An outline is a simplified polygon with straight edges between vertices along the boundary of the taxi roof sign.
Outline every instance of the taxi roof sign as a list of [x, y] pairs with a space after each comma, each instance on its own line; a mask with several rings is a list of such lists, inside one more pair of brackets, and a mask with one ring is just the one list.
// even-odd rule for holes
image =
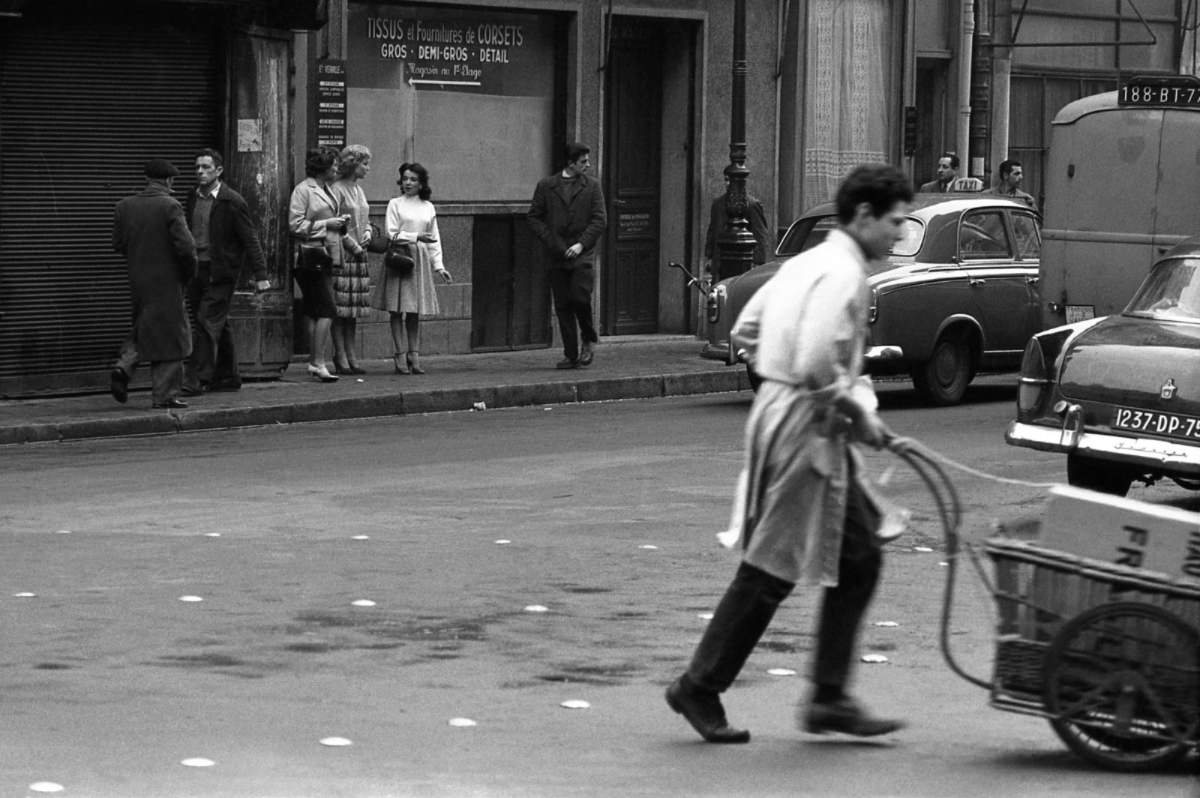
[[1200, 78], [1189, 75], [1172, 75], [1146, 76], [1133, 76], [1121, 85], [1117, 93], [1118, 105], [1138, 107], [1179, 107], [1200, 108]]

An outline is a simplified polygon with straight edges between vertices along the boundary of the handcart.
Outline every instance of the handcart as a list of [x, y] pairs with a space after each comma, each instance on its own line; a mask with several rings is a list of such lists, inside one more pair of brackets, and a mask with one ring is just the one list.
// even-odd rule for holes
[[[965, 548], [980, 577], [994, 597], [998, 618], [994, 672], [990, 682], [970, 676], [955, 662], [949, 647], [949, 622], [959, 541], [959, 505], [952, 486], [929, 453], [911, 441], [896, 439], [891, 448], [917, 470], [933, 493], [942, 515], [948, 558], [941, 640], [943, 654], [950, 667], [961, 676], [989, 690], [991, 706], [1002, 710], [1044, 717], [1073, 753], [1108, 769], [1130, 772], [1149, 770], [1167, 765], [1200, 747], [1200, 580], [1172, 577], [1164, 573], [1045, 548], [1020, 537], [995, 536], [980, 547], [992, 566], [991, 575], [976, 546]], [[1199, 520], [1181, 544], [1185, 551], [1200, 540]], [[1123, 500], [1127, 508], [1142, 503]], [[1092, 493], [1100, 503], [1111, 500]]]

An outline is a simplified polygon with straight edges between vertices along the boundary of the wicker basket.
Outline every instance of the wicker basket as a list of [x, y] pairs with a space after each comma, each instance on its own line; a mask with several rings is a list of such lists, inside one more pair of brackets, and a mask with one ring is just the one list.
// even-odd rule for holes
[[1064, 622], [1091, 608], [1112, 601], [1135, 601], [1157, 605], [1200, 630], [1200, 584], [1190, 580], [1176, 580], [1162, 574], [1084, 558], [1015, 540], [994, 538], [986, 542], [984, 549], [995, 565], [996, 582], [993, 590], [999, 617], [993, 700], [1040, 701], [1045, 680], [1043, 674], [1045, 654]]

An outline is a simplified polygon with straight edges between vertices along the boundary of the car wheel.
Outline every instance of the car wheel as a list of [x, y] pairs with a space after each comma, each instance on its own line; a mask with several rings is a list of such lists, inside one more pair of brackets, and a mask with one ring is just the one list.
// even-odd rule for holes
[[911, 374], [916, 389], [923, 399], [932, 404], [942, 406], [957, 404], [961, 401], [973, 376], [970, 351], [965, 336], [950, 332], [942, 335], [936, 343], [929, 360], [914, 367]]
[[750, 386], [754, 392], [758, 391], [764, 379], [747, 363], [746, 370]]
[[1134, 475], [1130, 470], [1117, 464], [1077, 454], [1068, 454], [1067, 471], [1068, 483], [1073, 486], [1097, 491], [1118, 496], [1126, 495], [1131, 485]]

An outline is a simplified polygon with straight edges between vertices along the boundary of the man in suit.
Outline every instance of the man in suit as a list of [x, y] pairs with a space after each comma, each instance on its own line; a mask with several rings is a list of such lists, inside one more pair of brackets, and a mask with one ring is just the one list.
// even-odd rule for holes
[[585, 174], [590, 167], [590, 148], [577, 142], [566, 147], [566, 166], [558, 173], [543, 179], [537, 184], [528, 215], [529, 224], [540, 242], [549, 266], [550, 283], [564, 348], [564, 359], [555, 365], [561, 369], [586, 367], [592, 363], [598, 338], [593, 322], [592, 299], [595, 278], [593, 258], [595, 245], [606, 228], [607, 220], [604, 198], [599, 183]]
[[152, 404], [155, 408], [184, 408], [188, 405], [177, 397], [182, 385], [182, 363], [191, 351], [192, 343], [183, 289], [195, 274], [197, 264], [195, 243], [186, 223], [182, 206], [171, 195], [174, 179], [180, 171], [167, 160], [153, 159], [145, 164], [146, 187], [141, 193], [120, 200], [115, 207], [112, 238], [113, 249], [125, 257], [130, 278], [134, 319], [131, 332], [123, 344], [116, 364], [110, 375], [110, 390], [116, 401], [124, 403], [127, 399], [127, 386], [140, 359], [151, 362]]
[[942, 193], [948, 191], [951, 183], [957, 178], [960, 161], [957, 155], [947, 153], [940, 157], [938, 162], [936, 179], [921, 185], [919, 191], [923, 193]]
[[270, 287], [263, 250], [243, 197], [231, 187], [222, 182], [223, 160], [218, 150], [204, 149], [196, 156], [195, 167], [198, 186], [187, 198], [186, 217], [197, 246], [198, 272], [188, 287], [188, 300], [195, 315], [192, 355], [187, 364], [183, 393], [193, 396], [209, 391], [238, 391], [241, 386], [236, 349], [228, 320], [232, 297], [244, 260], [249, 259], [257, 291], [263, 291]]

